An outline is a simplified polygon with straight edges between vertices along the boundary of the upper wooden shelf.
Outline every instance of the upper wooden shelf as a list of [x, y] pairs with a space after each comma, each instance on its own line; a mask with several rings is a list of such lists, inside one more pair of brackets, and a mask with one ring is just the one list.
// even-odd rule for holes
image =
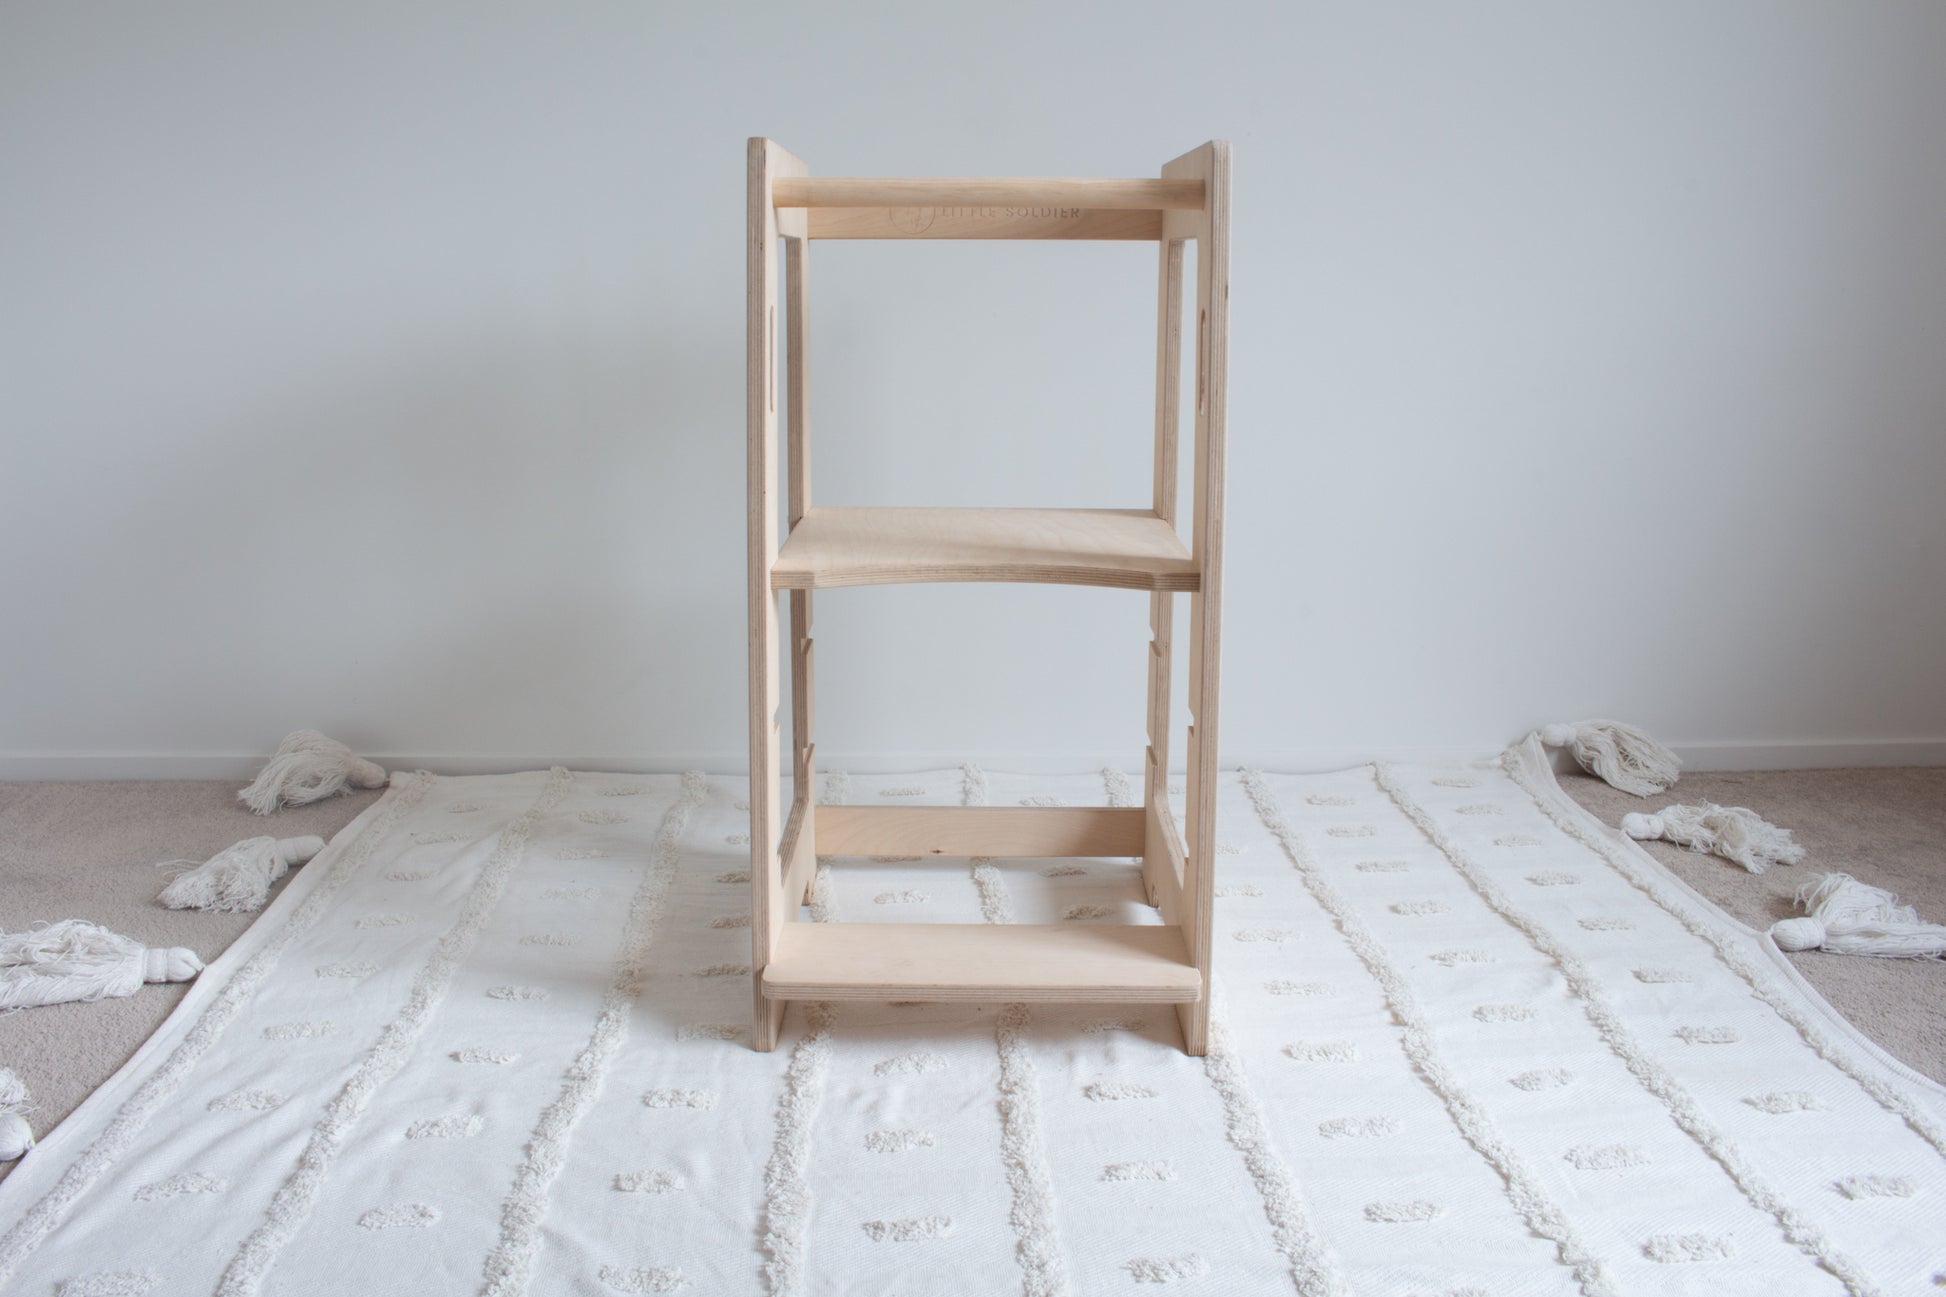
[[[772, 183], [773, 206], [794, 216], [786, 232], [814, 239], [874, 240], [941, 239], [1064, 240], [1160, 240], [1166, 236], [1168, 215], [1201, 212], [1207, 204], [1207, 187], [1201, 178], [908, 178], [779, 176]], [[1185, 225], [1180, 236], [1195, 237], [1195, 229]]]
[[1200, 587], [1196, 564], [1171, 525], [1149, 510], [1014, 508], [923, 508], [813, 507], [792, 529], [771, 569], [772, 589], [816, 589], [862, 585], [929, 582], [1012, 582], [1081, 585], [1191, 593]]

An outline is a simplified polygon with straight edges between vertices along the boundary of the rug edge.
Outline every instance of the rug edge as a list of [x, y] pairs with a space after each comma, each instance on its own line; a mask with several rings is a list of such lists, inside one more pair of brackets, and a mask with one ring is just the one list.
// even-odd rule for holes
[[1670, 888], [1710, 920], [1720, 924], [1745, 943], [1797, 991], [1828, 1028], [1905, 1083], [1921, 1087], [1930, 1101], [1946, 1104], [1946, 1085], [1894, 1057], [1836, 1009], [1775, 944], [1766, 932], [1747, 925], [1688, 884], [1634, 840], [1604, 822], [1569, 796], [1559, 783], [1550, 760], [1537, 735], [1532, 735], [1506, 749], [1533, 781], [1538, 792], [1559, 813], [1576, 821], [1617, 845], [1636, 866]]
[[[86, 1147], [86, 1142], [101, 1131], [147, 1073], [153, 1058], [174, 1049], [228, 982], [321, 883], [336, 862], [377, 821], [384, 818], [401, 793], [399, 785], [391, 781], [381, 795], [329, 839], [321, 853], [296, 872], [269, 905], [198, 975], [187, 994], [121, 1066], [44, 1136], [0, 1184], [0, 1236], [6, 1233], [53, 1188], [63, 1171]], [[82, 1148], [71, 1151], [69, 1146], [80, 1142]]]

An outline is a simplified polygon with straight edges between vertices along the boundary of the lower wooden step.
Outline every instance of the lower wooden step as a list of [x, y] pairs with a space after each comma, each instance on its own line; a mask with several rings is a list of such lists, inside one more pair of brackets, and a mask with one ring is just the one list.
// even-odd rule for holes
[[1107, 1003], [1196, 1002], [1202, 997], [1202, 978], [1190, 958], [1180, 929], [1166, 925], [1061, 925], [810, 923], [784, 924], [774, 957], [761, 976], [764, 994], [777, 999]]
[[815, 852], [821, 856], [904, 854], [1003, 858], [1050, 857], [1139, 856], [1145, 851], [1146, 811], [1141, 807], [1037, 807], [867, 806], [819, 804], [815, 809]]

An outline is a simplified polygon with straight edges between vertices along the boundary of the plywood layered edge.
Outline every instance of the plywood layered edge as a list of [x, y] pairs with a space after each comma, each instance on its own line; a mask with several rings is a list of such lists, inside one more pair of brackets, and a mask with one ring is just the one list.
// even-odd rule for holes
[[[1164, 165], [1163, 177], [1203, 183], [1207, 200], [1199, 211], [1171, 211], [1165, 218], [1165, 239], [1192, 238], [1198, 241], [1195, 310], [1195, 372], [1190, 545], [1203, 581], [1190, 598], [1184, 839], [1183, 928], [1192, 960], [1208, 978], [1212, 956], [1220, 662], [1220, 640], [1225, 476], [1230, 170], [1230, 148], [1226, 141], [1211, 141]], [[1209, 1005], [1207, 997], [1178, 1009], [1187, 1051], [1195, 1055], [1208, 1051]]]
[[1185, 1003], [1202, 998], [1203, 978], [1189, 959], [1181, 930], [1171, 925], [1045, 925], [836, 923], [792, 925], [786, 929], [762, 981], [767, 994], [788, 999], [1102, 1003]]
[[773, 201], [779, 208], [1048, 207], [1107, 210], [1202, 210], [1206, 204], [1202, 178], [833, 177], [779, 176], [772, 188]]
[[816, 855], [825, 856], [889, 854], [898, 855], [1010, 858], [1116, 856], [1140, 855], [1144, 848], [1145, 827], [1141, 807], [992, 807], [823, 805], [817, 811]]
[[[767, 964], [775, 939], [795, 907], [787, 907], [778, 847], [781, 830], [779, 708], [780, 695], [778, 607], [767, 577], [778, 548], [777, 501], [774, 491], [778, 454], [775, 330], [778, 300], [777, 251], [780, 239], [802, 232], [802, 212], [781, 216], [772, 202], [772, 186], [779, 176], [805, 174], [805, 163], [769, 139], [751, 139], [747, 153], [746, 409], [747, 497], [746, 501], [750, 780], [751, 937], [753, 970]], [[782, 1020], [783, 1002], [766, 1000], [760, 985], [753, 985], [753, 1047], [773, 1049]]]
[[1190, 552], [1170, 524], [1148, 509], [951, 508], [818, 507], [809, 509], [781, 547], [769, 575], [773, 588], [793, 590], [920, 582], [1004, 582], [1082, 585], [1155, 591], [1190, 592], [1200, 587], [1200, 575]]
[[1066, 207], [977, 207], [893, 208], [816, 208], [808, 210], [807, 235], [813, 240], [1053, 240], [1156, 241], [1162, 237], [1164, 213], [1153, 210], [1106, 210]]

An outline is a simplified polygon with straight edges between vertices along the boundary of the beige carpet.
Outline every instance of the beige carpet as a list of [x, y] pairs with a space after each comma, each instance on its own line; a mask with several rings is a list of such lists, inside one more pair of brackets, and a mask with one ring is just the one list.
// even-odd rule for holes
[[[1686, 774], [1667, 798], [1636, 799], [1581, 773], [1559, 776], [1563, 789], [1606, 823], [1616, 825], [1628, 811], [1655, 810], [1673, 801], [1747, 806], [1791, 831], [1808, 852], [1804, 863], [1753, 875], [1728, 861], [1654, 841], [1643, 846], [1700, 893], [1744, 923], [1760, 929], [1797, 911], [1792, 899], [1804, 880], [1837, 870], [1899, 894], [1929, 921], [1946, 923], [1946, 768], [1892, 769], [1701, 773]], [[1890, 1054], [1930, 1077], [1946, 1082], [1946, 963], [1928, 960], [1893, 960], [1810, 952], [1791, 956], [1793, 963], [1828, 1001]]]
[[[372, 791], [259, 818], [236, 802], [237, 783], [200, 781], [117, 781], [86, 783], [0, 783], [0, 931], [18, 931], [41, 921], [84, 917], [154, 946], [182, 945], [213, 961], [257, 916], [167, 910], [154, 902], [170, 873], [152, 866], [170, 858], [204, 859], [239, 840], [260, 834], [331, 836], [379, 796]], [[132, 997], [0, 1013], [0, 1065], [13, 1068], [27, 1085], [36, 1106], [28, 1119], [38, 1137], [50, 1129], [123, 1064], [178, 1004], [190, 984], [150, 985]]]
[[[166, 875], [151, 863], [171, 857], [204, 857], [253, 833], [332, 835], [377, 796], [364, 793], [258, 820], [235, 803], [233, 782], [0, 783], [0, 929], [17, 930], [39, 920], [86, 917], [154, 945], [186, 945], [211, 960], [248, 926], [252, 916], [171, 912], [153, 903]], [[1701, 893], [1754, 928], [1788, 915], [1799, 880], [1836, 868], [1899, 892], [1935, 921], [1946, 921], [1946, 769], [1693, 773], [1680, 784], [1681, 798], [1746, 805], [1793, 830], [1811, 853], [1804, 865], [1754, 876], [1727, 862], [1651, 843], [1648, 849]], [[34, 1130], [44, 1134], [122, 1064], [172, 1010], [186, 988], [157, 985], [131, 998], [0, 1014], [0, 1063], [19, 1073], [35, 1097]], [[1792, 957], [1800, 970], [1837, 1008], [1893, 1055], [1934, 1079], [1946, 1078], [1946, 964], [1810, 954]], [[1659, 808], [1663, 800], [1638, 801], [1582, 775], [1561, 778], [1569, 794], [1611, 825], [1626, 811]]]

